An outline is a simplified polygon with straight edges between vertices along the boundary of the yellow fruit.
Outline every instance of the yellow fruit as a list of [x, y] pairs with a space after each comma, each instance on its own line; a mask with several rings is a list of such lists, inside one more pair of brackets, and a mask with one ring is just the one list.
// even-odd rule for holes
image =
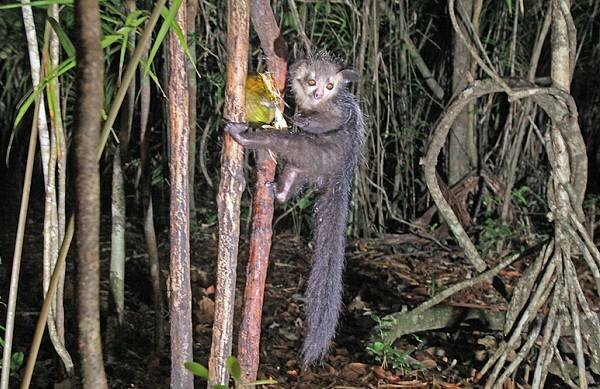
[[253, 126], [259, 126], [272, 123], [275, 118], [277, 96], [273, 94], [265, 82], [272, 82], [271, 76], [263, 73], [257, 74], [248, 74], [245, 87], [246, 107], [246, 121]]

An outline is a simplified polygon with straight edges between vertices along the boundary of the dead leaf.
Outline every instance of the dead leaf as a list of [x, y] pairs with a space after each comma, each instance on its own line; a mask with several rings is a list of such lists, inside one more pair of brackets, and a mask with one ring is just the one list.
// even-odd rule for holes
[[437, 362], [432, 359], [423, 359], [425, 360], [421, 360], [420, 363], [425, 369], [435, 369], [437, 366]]
[[425, 382], [424, 382], [416, 380], [411, 380], [413, 381], [400, 381], [395, 383], [393, 387], [400, 388], [425, 388], [429, 385]]
[[376, 377], [382, 379], [386, 379], [386, 371], [380, 366], [374, 366], [372, 369], [373, 372]]
[[364, 252], [368, 252], [369, 248], [367, 244], [367, 243], [362, 240], [357, 240], [356, 243], [356, 247], [359, 251]]
[[292, 370], [288, 370], [287, 373], [288, 376], [295, 379], [298, 377], [298, 371], [294, 369]]
[[350, 363], [343, 367], [341, 374], [344, 377], [349, 380], [354, 380], [358, 379], [367, 375], [368, 371], [368, 365], [361, 363], [354, 362], [356, 363]]

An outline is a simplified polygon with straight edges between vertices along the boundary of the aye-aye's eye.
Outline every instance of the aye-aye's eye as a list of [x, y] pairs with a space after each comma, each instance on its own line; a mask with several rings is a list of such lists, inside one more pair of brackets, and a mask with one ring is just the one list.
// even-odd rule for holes
[[332, 83], [328, 83], [326, 86], [326, 87], [328, 90], [332, 90], [334, 86], [334, 84]]
[[307, 82], [309, 86], [313, 86], [316, 85], [316, 81], [313, 79], [309, 79]]

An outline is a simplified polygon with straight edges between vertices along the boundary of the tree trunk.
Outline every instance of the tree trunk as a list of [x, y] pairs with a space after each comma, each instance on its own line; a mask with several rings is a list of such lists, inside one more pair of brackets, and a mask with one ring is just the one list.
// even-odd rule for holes
[[[227, 357], [231, 354], [236, 272], [239, 238], [240, 201], [245, 184], [243, 173], [243, 149], [228, 133], [224, 138], [221, 156], [221, 179], [217, 198], [219, 226], [219, 233], [215, 311], [209, 370], [208, 388], [217, 384], [228, 385], [228, 375], [225, 364]], [[233, 122], [242, 122], [245, 118], [245, 83], [248, 66], [249, 12], [247, 0], [228, 0], [227, 36], [227, 50], [228, 48], [224, 110], [224, 119]]]
[[80, 0], [75, 2], [76, 34], [79, 38], [77, 54], [78, 96], [75, 114], [76, 121], [75, 130], [75, 156], [77, 163], [76, 185], [77, 201], [76, 214], [78, 261], [78, 303], [79, 325], [79, 348], [82, 361], [83, 384], [85, 388], [107, 388], [107, 380], [104, 370], [100, 329], [99, 294], [100, 259], [99, 244], [100, 220], [100, 187], [99, 166], [96, 158], [99, 143], [101, 112], [103, 108], [104, 86], [103, 81], [104, 63], [103, 52], [100, 45], [101, 31], [98, 0]]
[[[189, 224], [189, 103], [186, 57], [182, 45], [172, 30], [169, 34], [168, 61], [169, 65], [168, 80], [168, 103], [170, 159], [170, 177], [171, 181], [170, 204], [170, 243], [171, 247], [170, 260], [170, 324], [171, 346], [171, 388], [193, 388], [193, 375], [184, 367], [184, 363], [193, 360], [192, 339], [191, 286], [190, 281]], [[182, 31], [186, 31], [186, 1], [183, 0], [177, 12], [176, 21]], [[173, 0], [169, 4], [173, 7]]]
[[[472, 138], [473, 130], [473, 111], [472, 104], [469, 104], [458, 116], [451, 129], [448, 145], [448, 182], [449, 186], [453, 186], [470, 171], [471, 167], [469, 152], [471, 148], [468, 145], [473, 142]], [[454, 45], [453, 58], [453, 68], [452, 83], [453, 95], [465, 89], [470, 71], [472, 62], [471, 55], [466, 45], [455, 31], [453, 38]], [[461, 7], [465, 10], [463, 14], [470, 18], [473, 11], [473, 0], [463, 0], [458, 3], [457, 7]]]
[[[256, 155], [256, 191], [253, 197], [252, 212], [252, 221], [246, 284], [244, 294], [244, 305], [238, 343], [238, 357], [242, 370], [242, 379], [247, 382], [256, 380], [259, 363], [262, 308], [272, 234], [272, 222], [274, 206], [273, 192], [268, 189], [267, 183], [274, 181], [276, 165], [268, 150], [257, 150]], [[280, 30], [268, 0], [254, 0], [251, 6], [251, 12], [252, 24], [260, 39], [263, 52], [266, 58], [269, 72], [274, 78], [278, 92], [282, 94], [284, 90], [287, 70], [287, 46], [280, 36]], [[283, 103], [278, 108], [283, 110]]]
[[[195, 67], [196, 55], [196, 44], [195, 39], [192, 43], [188, 43], [191, 61], [188, 65], [188, 82], [189, 104], [189, 125], [190, 129], [189, 138], [189, 189], [190, 211], [190, 219], [193, 226], [196, 222], [195, 187], [195, 166], [196, 154], [197, 132], [197, 111], [196, 107], [197, 99], [197, 83]], [[196, 31], [196, 20], [198, 8], [198, 0], [188, 0], [187, 5], [187, 36], [195, 35]]]

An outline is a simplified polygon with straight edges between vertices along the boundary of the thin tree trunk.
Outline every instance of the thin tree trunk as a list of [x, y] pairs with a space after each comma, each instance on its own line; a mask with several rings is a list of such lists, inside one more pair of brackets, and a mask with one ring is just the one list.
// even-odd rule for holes
[[[471, 169], [471, 163], [469, 153], [470, 149], [469, 145], [473, 140], [468, 138], [473, 135], [472, 126], [472, 121], [473, 109], [471, 103], [460, 113], [453, 125], [450, 135], [448, 145], [448, 184], [452, 186], [462, 179]], [[454, 38], [452, 87], [454, 93], [464, 90], [467, 84], [468, 77], [471, 67], [472, 60], [468, 48], [458, 34], [454, 33]], [[464, 9], [464, 15], [471, 17], [473, 10], [473, 0], [461, 0], [457, 6]]]
[[[215, 312], [211, 350], [209, 361], [209, 374], [208, 387], [218, 384], [228, 385], [228, 374], [225, 367], [226, 358], [231, 354], [236, 272], [239, 238], [240, 201], [245, 184], [243, 173], [243, 148], [227, 134], [224, 139], [221, 155], [221, 179], [217, 198], [219, 226], [219, 232]], [[228, 0], [227, 33], [227, 64], [224, 109], [224, 119], [233, 122], [243, 122], [245, 117], [245, 83], [248, 66], [247, 60], [249, 43], [249, 9], [247, 0]]]
[[110, 273], [110, 284], [113, 297], [119, 325], [123, 324], [124, 300], [125, 257], [126, 256], [125, 249], [126, 220], [124, 180], [121, 158], [121, 152], [115, 147], [113, 160], [112, 181], [111, 206], [111, 250]]
[[[43, 294], [45, 298], [48, 291], [51, 276], [55, 268], [60, 244], [59, 237], [58, 219], [56, 197], [56, 178], [57, 148], [57, 124], [56, 122], [58, 102], [54, 101], [52, 105], [49, 104], [49, 110], [51, 114], [51, 132], [50, 155], [45, 200], [44, 227], [43, 270]], [[51, 305], [47, 323], [49, 335], [54, 348], [61, 359], [69, 376], [73, 373], [74, 366], [71, 358], [64, 344], [64, 326], [59, 333], [57, 322], [57, 305], [55, 299]], [[56, 97], [53, 88], [54, 82], [49, 85], [49, 94], [53, 95], [52, 99]], [[62, 309], [62, 299], [60, 305]]]
[[[36, 29], [31, 5], [28, 0], [21, 0], [22, 6], [23, 24], [24, 24], [28, 47], [28, 51], [34, 90], [40, 84], [41, 78], [40, 57], [36, 33]], [[42, 168], [46, 185], [47, 185], [48, 170], [50, 155], [50, 141], [44, 100], [41, 98], [38, 116], [38, 126], [39, 144], [42, 164]]]
[[[195, 190], [195, 166], [196, 154], [197, 132], [197, 111], [196, 107], [197, 99], [197, 84], [195, 68], [196, 54], [196, 42], [194, 38], [194, 42], [188, 43], [191, 59], [194, 63], [190, 62], [188, 65], [188, 82], [189, 104], [189, 125], [190, 129], [189, 142], [189, 165], [190, 213], [190, 220], [194, 226], [196, 219]], [[198, 0], [188, 0], [187, 5], [187, 31], [188, 37], [191, 35], [195, 36], [196, 30], [196, 20], [198, 9]]]
[[98, 149], [100, 130], [101, 112], [103, 108], [103, 79], [104, 73], [103, 52], [100, 45], [101, 33], [99, 5], [97, 0], [79, 0], [75, 2], [76, 34], [78, 38], [77, 63], [78, 96], [75, 114], [75, 149], [77, 165], [76, 183], [77, 201], [76, 213], [78, 261], [78, 304], [79, 326], [79, 348], [82, 361], [83, 384], [85, 388], [108, 388], [103, 362], [100, 327], [99, 296], [100, 257], [99, 246], [100, 218], [100, 187], [99, 166], [96, 157]]
[[[47, 170], [44, 219], [43, 281], [43, 296], [47, 294], [51, 276], [56, 265], [60, 242], [62, 238], [58, 222], [57, 188], [56, 183], [57, 179], [56, 170], [59, 151], [59, 139], [63, 132], [60, 105], [60, 97], [57, 78], [52, 78], [47, 85], [48, 111], [50, 119], [50, 139], [49, 158]], [[54, 348], [61, 359], [69, 376], [73, 373], [74, 366], [71, 357], [65, 347], [64, 340], [64, 313], [61, 296], [60, 300], [53, 300], [47, 322], [49, 336]], [[59, 45], [58, 38], [48, 22], [46, 25], [43, 51], [44, 55], [44, 67], [53, 69], [58, 66]], [[59, 310], [61, 324], [57, 324], [57, 310]], [[51, 9], [48, 16], [52, 16]]]
[[[276, 164], [267, 150], [258, 150], [256, 154], [256, 191], [253, 197], [252, 212], [252, 221], [246, 284], [244, 294], [244, 305], [238, 343], [238, 359], [242, 368], [242, 379], [247, 382], [256, 380], [259, 363], [262, 308], [272, 234], [272, 223], [274, 204], [273, 192], [268, 189], [267, 183], [274, 180]], [[263, 52], [266, 58], [269, 72], [272, 76], [280, 93], [284, 92], [287, 69], [287, 46], [280, 36], [280, 30], [268, 0], [254, 0], [251, 5], [251, 17], [253, 26], [260, 39]], [[283, 103], [278, 108], [283, 110]]]
[[[123, 170], [123, 164], [127, 159], [135, 106], [136, 80], [133, 76], [127, 88], [125, 100], [120, 110], [119, 133], [119, 145], [114, 149], [113, 159], [111, 205], [111, 233], [110, 284], [119, 326], [123, 321], [126, 248], [126, 209], [125, 190]], [[134, 29], [128, 34], [127, 45], [127, 61], [132, 63], [136, 39], [136, 33]], [[123, 5], [128, 15], [136, 11], [135, 0], [126, 0]], [[122, 82], [120, 68], [118, 82], [120, 87]]]
[[153, 300], [155, 312], [155, 350], [161, 352], [164, 348], [164, 328], [163, 309], [162, 288], [161, 286], [160, 267], [156, 235], [154, 224], [152, 198], [151, 194], [147, 200], [147, 205], [144, 212], [144, 232], [146, 240], [149, 260], [151, 281], [153, 292]]
[[[141, 189], [140, 189], [144, 213], [144, 232], [147, 246], [149, 261], [151, 282], [153, 291], [153, 301], [155, 313], [155, 335], [154, 344], [157, 351], [163, 350], [164, 346], [164, 329], [162, 287], [157, 243], [154, 225], [151, 183], [151, 176], [149, 159], [148, 120], [150, 110], [151, 100], [150, 79], [141, 68], [140, 85], [140, 166], [138, 180], [139, 183], [141, 179]], [[145, 51], [143, 55], [145, 61], [150, 47], [150, 42], [147, 42]]]
[[[67, 148], [60, 101], [60, 83], [58, 77], [50, 82], [53, 84], [54, 100], [56, 103], [56, 107], [53, 119], [53, 124], [55, 128], [56, 137], [57, 169], [58, 176], [57, 181], [57, 215], [58, 237], [58, 245], [63, 240], [65, 232], [66, 222], [66, 178]], [[65, 344], [64, 331], [64, 307], [63, 302], [64, 290], [65, 272], [66, 268], [63, 267], [59, 276], [55, 304], [56, 325], [59, 337], [63, 345]], [[50, 59], [53, 70], [58, 67], [60, 60], [60, 46], [58, 38], [55, 32], [51, 28], [50, 39]], [[49, 6], [49, 15], [59, 22], [59, 6], [56, 4]]]
[[[172, 30], [169, 35], [168, 60], [169, 64], [168, 83], [168, 104], [170, 159], [171, 190], [170, 195], [170, 292], [171, 378], [171, 388], [193, 388], [193, 375], [184, 367], [184, 363], [193, 360], [192, 339], [192, 325], [189, 240], [189, 104], [186, 57], [183, 48]], [[176, 21], [182, 31], [186, 31], [186, 1], [183, 0], [177, 12]]]
[[[136, 80], [134, 76], [130, 82], [128, 87], [124, 105], [121, 107], [120, 118], [119, 141], [119, 145], [122, 161], [125, 161], [128, 151], [133, 121], [136, 95]], [[132, 60], [136, 45], [136, 31], [132, 30], [128, 35], [127, 59], [130, 63]], [[125, 11], [130, 14], [136, 11], [136, 4], [134, 0], [124, 0]]]

